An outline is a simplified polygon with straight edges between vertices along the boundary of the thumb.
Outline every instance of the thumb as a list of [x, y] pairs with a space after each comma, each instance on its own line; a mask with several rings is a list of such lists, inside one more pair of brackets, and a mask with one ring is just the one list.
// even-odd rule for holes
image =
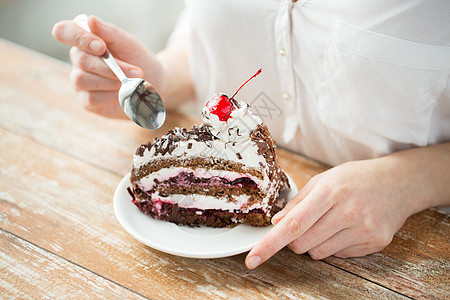
[[147, 49], [139, 42], [135, 36], [129, 33], [113, 24], [106, 22], [95, 16], [90, 16], [88, 20], [89, 27], [92, 32], [104, 40], [108, 48], [115, 58], [137, 65], [141, 58], [149, 54]]

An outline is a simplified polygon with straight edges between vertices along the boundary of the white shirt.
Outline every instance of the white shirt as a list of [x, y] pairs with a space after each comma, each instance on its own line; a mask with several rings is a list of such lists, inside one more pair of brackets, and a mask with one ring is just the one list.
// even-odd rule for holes
[[385, 0], [369, 1], [301, 0], [297, 2], [270, 0], [187, 0], [184, 19], [179, 26], [186, 29], [189, 39], [190, 66], [198, 97], [203, 105], [215, 93], [222, 92], [232, 95], [237, 88], [260, 68], [264, 71], [244, 87], [235, 98], [247, 102], [268, 126], [278, 145], [331, 165], [335, 165], [346, 161], [376, 157], [404, 149], [450, 141], [450, 0]]

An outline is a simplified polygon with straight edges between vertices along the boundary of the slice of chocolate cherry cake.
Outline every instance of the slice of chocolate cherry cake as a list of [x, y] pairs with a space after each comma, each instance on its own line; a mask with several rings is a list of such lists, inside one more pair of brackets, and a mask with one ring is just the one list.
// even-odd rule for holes
[[140, 210], [156, 219], [166, 220], [177, 224], [195, 226], [202, 224], [213, 227], [231, 227], [243, 222], [255, 226], [266, 226], [270, 224], [270, 218], [284, 206], [286, 199], [279, 199], [280, 189], [289, 188], [287, 176], [278, 165], [275, 142], [260, 118], [252, 113], [245, 102], [220, 94], [214, 96], [205, 106], [202, 113], [203, 125], [188, 130], [184, 128], [176, 128], [160, 138], [139, 147], [134, 157], [131, 175], [131, 186], [128, 190], [133, 198], [133, 202]]

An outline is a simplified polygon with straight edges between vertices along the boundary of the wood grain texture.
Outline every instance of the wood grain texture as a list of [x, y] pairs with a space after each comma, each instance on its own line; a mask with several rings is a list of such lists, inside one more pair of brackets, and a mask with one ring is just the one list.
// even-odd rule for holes
[[[133, 239], [118, 224], [112, 212], [112, 197], [115, 187], [123, 175], [129, 171], [133, 154], [138, 145], [163, 134], [175, 126], [189, 127], [199, 121], [178, 113], [171, 113], [164, 127], [156, 131], [144, 131], [130, 122], [105, 119], [82, 110], [76, 102], [75, 94], [68, 82], [68, 65], [0, 40], [0, 227], [48, 251], [50, 256], [54, 254], [152, 299], [182, 298], [240, 298], [247, 299], [270, 298], [353, 298], [398, 298], [401, 292], [410, 297], [443, 298], [449, 294], [449, 238], [448, 215], [429, 210], [411, 217], [390, 245], [380, 253], [363, 258], [351, 259], [330, 258], [323, 262], [317, 262], [304, 255], [296, 255], [284, 249], [260, 268], [249, 272], [243, 265], [244, 255], [212, 260], [186, 259], [165, 254], [144, 246]], [[281, 166], [289, 173], [300, 188], [315, 174], [323, 171], [327, 168], [280, 148], [279, 155]]]
[[379, 284], [384, 286], [388, 286], [403, 294], [416, 299], [444, 299], [450, 297], [450, 218], [447, 213], [433, 209], [411, 216], [406, 222], [400, 231], [395, 235], [392, 243], [382, 251], [365, 257], [348, 259], [330, 258], [325, 260], [331, 264], [352, 272]]
[[41, 299], [45, 298], [50, 299], [86, 299], [96, 295], [98, 299], [145, 299], [145, 298], [102, 277], [53, 254], [12, 235], [0, 229], [0, 298], [9, 299], [24, 299], [28, 298]]
[[[1, 177], [0, 186], [0, 227], [36, 245], [123, 286], [153, 299], [190, 299], [210, 298], [225, 299], [234, 297], [244, 299], [273, 298], [301, 298], [316, 297], [337, 298], [348, 297], [393, 298], [401, 295], [319, 261], [314, 261], [306, 256], [297, 256], [285, 249], [258, 269], [251, 271], [244, 266], [244, 255], [221, 259], [205, 260], [177, 257], [153, 250], [137, 242], [121, 228], [114, 216], [112, 206], [112, 195], [120, 177], [80, 161], [0, 128]], [[21, 291], [26, 286], [20, 286]]]

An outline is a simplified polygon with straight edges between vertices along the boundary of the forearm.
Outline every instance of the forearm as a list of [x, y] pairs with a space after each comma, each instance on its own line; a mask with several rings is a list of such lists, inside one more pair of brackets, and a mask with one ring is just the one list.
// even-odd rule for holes
[[386, 156], [380, 159], [387, 164], [384, 164], [392, 174], [391, 178], [396, 178], [395, 183], [399, 185], [396, 188], [400, 191], [408, 191], [402, 195], [411, 195], [412, 199], [409, 202], [411, 213], [415, 213], [430, 207], [448, 205], [450, 205], [450, 143], [443, 143], [443, 144], [401, 151]]
[[173, 42], [167, 47], [156, 55], [162, 66], [163, 78], [160, 91], [159, 91], [164, 100], [165, 105], [168, 110], [177, 108], [180, 105], [186, 102], [192, 101], [195, 97], [195, 93], [189, 70], [187, 39], [183, 38]]

